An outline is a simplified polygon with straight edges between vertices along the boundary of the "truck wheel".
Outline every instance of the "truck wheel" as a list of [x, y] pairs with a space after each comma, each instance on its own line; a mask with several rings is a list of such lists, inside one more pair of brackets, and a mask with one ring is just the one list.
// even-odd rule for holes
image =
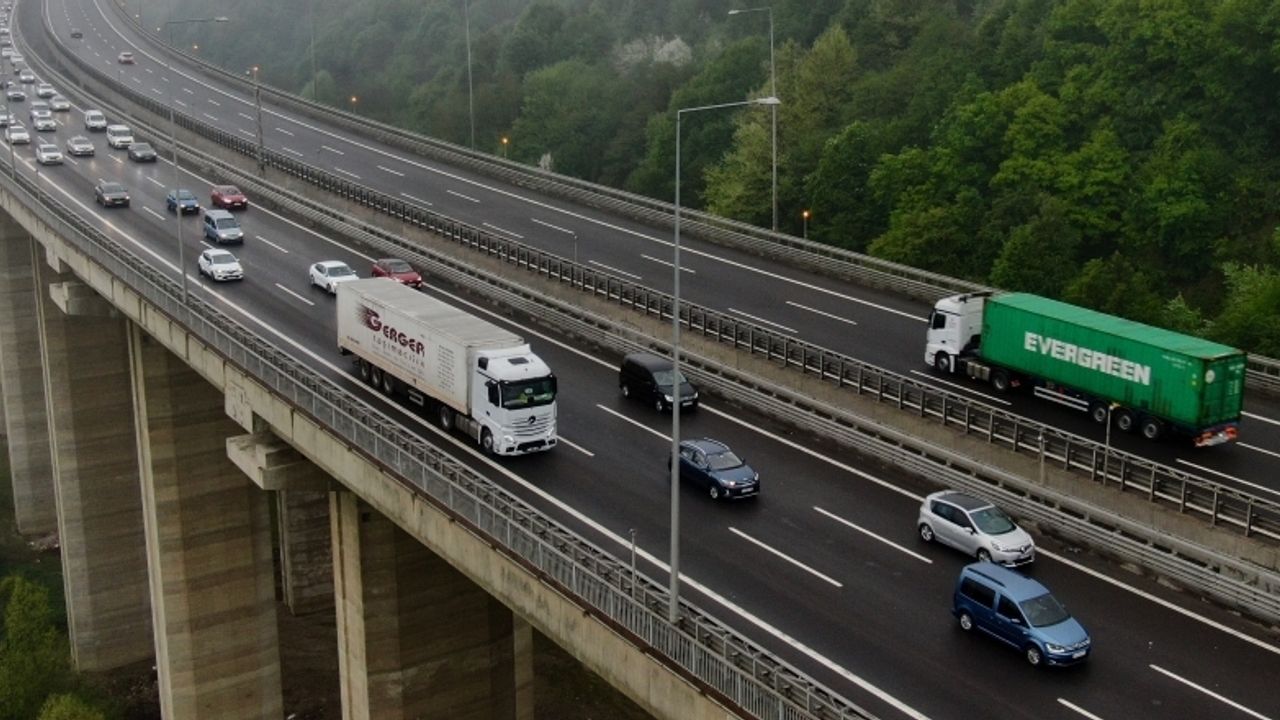
[[374, 367], [371, 369], [370, 384], [376, 388], [382, 384], [383, 372], [380, 368]]
[[996, 392], [1002, 394], [1008, 392], [1011, 386], [1010, 378], [1007, 372], [1002, 370], [996, 370], [992, 372], [990, 381], [993, 388]]
[[620, 387], [621, 393], [624, 398], [629, 398], [631, 393], [628, 383], [623, 382]]
[[1154, 441], [1160, 438], [1164, 432], [1164, 423], [1158, 419], [1148, 417], [1142, 422], [1141, 429], [1141, 433], [1145, 439]]
[[396, 381], [394, 377], [390, 373], [384, 372], [381, 387], [382, 390], [385, 395], [390, 396], [394, 394]]
[[1113, 416], [1118, 429], [1124, 432], [1132, 432], [1135, 428], [1135, 421], [1134, 414], [1128, 409], [1121, 408], [1113, 412]]
[[1109, 412], [1106, 403], [1096, 402], [1090, 405], [1089, 410], [1089, 414], [1092, 420], [1097, 424], [1101, 425], [1107, 422]]
[[482, 449], [486, 455], [495, 455], [495, 443], [494, 438], [490, 430], [486, 429], [482, 430], [481, 443]]
[[441, 428], [446, 431], [451, 431], [453, 427], [453, 412], [449, 406], [442, 404], [439, 406], [438, 417], [438, 421]]
[[951, 371], [951, 367], [949, 355], [945, 352], [940, 351], [936, 355], [934, 361], [934, 366], [936, 370], [942, 373], [948, 373]]
[[370, 383], [371, 371], [370, 364], [364, 360], [359, 360], [357, 361], [360, 377], [365, 383]]

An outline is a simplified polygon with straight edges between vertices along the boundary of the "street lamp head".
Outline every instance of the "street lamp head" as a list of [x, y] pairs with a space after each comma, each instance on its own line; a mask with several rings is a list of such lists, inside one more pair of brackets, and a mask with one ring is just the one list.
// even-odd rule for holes
[[802, 211], [802, 215], [803, 219], [807, 221], [811, 216], [811, 211], [807, 209], [806, 209]]
[[758, 98], [752, 101], [753, 104], [768, 106], [779, 106], [781, 103], [780, 99], [775, 96], [766, 96], [768, 97]]
[[219, 23], [225, 23], [230, 21], [229, 17], [223, 16], [220, 16], [213, 18], [213, 21]]

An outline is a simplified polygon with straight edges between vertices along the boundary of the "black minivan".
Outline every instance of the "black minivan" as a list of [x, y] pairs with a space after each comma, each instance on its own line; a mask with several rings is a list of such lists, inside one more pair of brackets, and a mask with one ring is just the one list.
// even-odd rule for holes
[[[660, 412], [665, 412], [671, 409], [673, 402], [673, 369], [671, 360], [649, 353], [633, 353], [624, 357], [620, 369], [619, 384], [624, 397], [635, 398], [652, 405]], [[696, 387], [685, 378], [682, 372], [680, 386], [680, 404], [683, 409], [695, 410], [700, 396]]]

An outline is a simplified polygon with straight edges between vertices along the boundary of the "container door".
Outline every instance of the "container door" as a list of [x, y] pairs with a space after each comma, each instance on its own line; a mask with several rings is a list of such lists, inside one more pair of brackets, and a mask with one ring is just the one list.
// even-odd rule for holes
[[1245, 374], [1245, 360], [1243, 356], [1232, 356], [1209, 361], [1206, 365], [1202, 397], [1201, 422], [1206, 425], [1235, 420], [1239, 418], [1241, 412]]

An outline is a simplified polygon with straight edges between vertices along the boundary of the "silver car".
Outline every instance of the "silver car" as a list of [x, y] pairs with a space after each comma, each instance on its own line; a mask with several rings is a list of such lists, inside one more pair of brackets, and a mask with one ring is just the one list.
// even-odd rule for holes
[[952, 490], [944, 490], [927, 495], [920, 507], [917, 524], [919, 535], [926, 542], [937, 542], [950, 546], [982, 561], [989, 561], [1010, 567], [1028, 564], [1035, 560], [1035, 547], [1032, 538], [999, 508], [987, 501]]
[[35, 152], [35, 158], [39, 164], [44, 165], [63, 164], [63, 156], [55, 144], [42, 142], [37, 145]]

